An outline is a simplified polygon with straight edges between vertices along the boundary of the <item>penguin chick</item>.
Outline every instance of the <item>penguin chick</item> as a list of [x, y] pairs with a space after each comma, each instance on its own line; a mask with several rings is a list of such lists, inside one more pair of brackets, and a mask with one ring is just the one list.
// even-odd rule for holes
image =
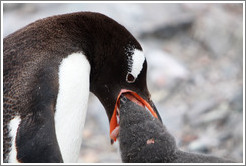
[[144, 163], [227, 163], [232, 161], [212, 156], [202, 154], [190, 153], [179, 150], [176, 144], [175, 139], [168, 131], [164, 125], [156, 118], [155, 118], [143, 107], [131, 101], [122, 95], [120, 99], [120, 120], [119, 139], [121, 155], [123, 162]]

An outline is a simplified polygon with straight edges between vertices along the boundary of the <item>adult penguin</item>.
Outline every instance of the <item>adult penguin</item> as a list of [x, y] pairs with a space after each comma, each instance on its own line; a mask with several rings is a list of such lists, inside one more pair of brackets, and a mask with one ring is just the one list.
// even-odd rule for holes
[[78, 12], [50, 17], [36, 21], [17, 31], [7, 36], [3, 41], [3, 145], [3, 152], [4, 162], [30, 162], [34, 163], [38, 162], [76, 162], [78, 158], [82, 139], [82, 132], [85, 120], [89, 91], [95, 94], [103, 105], [105, 109], [110, 122], [110, 136], [113, 142], [116, 140], [119, 129], [119, 125], [117, 119], [117, 103], [121, 94], [127, 92], [131, 95], [133, 100], [137, 100], [144, 105], [152, 112], [153, 116], [160, 119], [157, 111], [151, 99], [146, 83], [146, 77], [147, 63], [142, 48], [138, 42], [124, 27], [108, 17], [99, 13], [85, 12]]

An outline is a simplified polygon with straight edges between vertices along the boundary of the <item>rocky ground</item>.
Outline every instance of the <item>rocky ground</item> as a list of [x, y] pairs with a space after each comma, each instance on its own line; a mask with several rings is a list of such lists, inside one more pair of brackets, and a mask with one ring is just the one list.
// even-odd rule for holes
[[[141, 43], [145, 52], [148, 63], [148, 84], [153, 100], [157, 107], [164, 123], [168, 129], [175, 137], [179, 147], [186, 151], [205, 153], [233, 159], [238, 162], [243, 162], [243, 43], [243, 4], [208, 4], [194, 4], [188, 3], [170, 4], [122, 4], [118, 3], [86, 4], [80, 4], [4, 4], [3, 21], [3, 32], [4, 36], [37, 19], [57, 14], [79, 11], [94, 11], [103, 13], [113, 18], [126, 27]], [[91, 93], [86, 120], [81, 155], [79, 162], [100, 163], [116, 163], [121, 162], [118, 144], [111, 145], [109, 137], [109, 123], [103, 107], [95, 96]]]

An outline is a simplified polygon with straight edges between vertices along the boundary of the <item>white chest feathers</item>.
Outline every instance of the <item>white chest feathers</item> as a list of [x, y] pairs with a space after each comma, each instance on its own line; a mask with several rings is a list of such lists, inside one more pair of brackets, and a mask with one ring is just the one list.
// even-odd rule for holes
[[79, 155], [80, 149], [82, 142], [82, 134], [86, 115], [88, 98], [89, 96], [89, 83], [90, 69], [90, 65], [88, 61], [85, 56], [81, 53], [73, 53], [66, 58], [62, 60], [59, 69], [59, 90], [57, 98], [56, 110], [55, 115], [55, 122], [56, 134], [58, 142], [64, 162], [77, 162]]
[[11, 163], [18, 163], [17, 156], [16, 141], [16, 137], [18, 128], [21, 120], [19, 116], [16, 116], [15, 118], [11, 120], [8, 127], [10, 132], [9, 135], [11, 138], [11, 150], [9, 154], [9, 157], [8, 162]]

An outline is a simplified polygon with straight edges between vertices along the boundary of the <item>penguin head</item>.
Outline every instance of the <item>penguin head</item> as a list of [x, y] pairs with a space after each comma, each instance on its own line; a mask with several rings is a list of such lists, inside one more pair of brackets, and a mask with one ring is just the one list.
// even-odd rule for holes
[[103, 105], [107, 113], [109, 119], [110, 125], [110, 134], [111, 139], [115, 141], [116, 137], [113, 133], [115, 129], [119, 126], [119, 122], [117, 122], [117, 110], [119, 107], [119, 99], [121, 95], [127, 95], [129, 99], [147, 108], [151, 112], [153, 116], [161, 120], [157, 110], [151, 99], [151, 97], [147, 87], [146, 79], [147, 67], [147, 62], [142, 48], [138, 41], [122, 26], [118, 23], [114, 23], [109, 29], [114, 29], [113, 33], [108, 35], [108, 39], [104, 41], [104, 47], [100, 45], [100, 49], [96, 49], [94, 57], [102, 58], [99, 60], [91, 60], [91, 64], [92, 64], [90, 80], [91, 82], [90, 87], [90, 91], [95, 94]]

